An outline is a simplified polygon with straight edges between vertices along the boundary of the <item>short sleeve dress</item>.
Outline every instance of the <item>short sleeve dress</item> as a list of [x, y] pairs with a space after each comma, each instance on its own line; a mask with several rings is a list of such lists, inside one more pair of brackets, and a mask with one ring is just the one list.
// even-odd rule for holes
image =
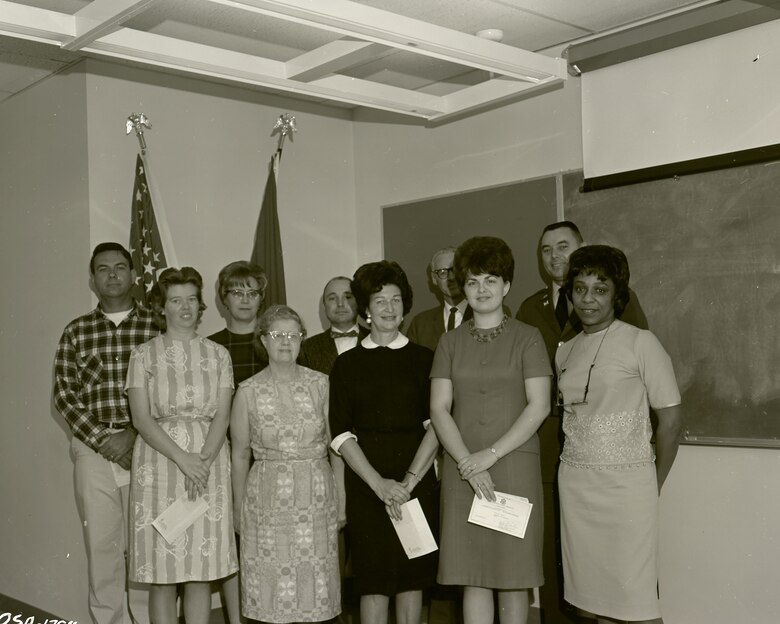
[[[466, 522], [475, 493], [467, 481], [461, 480], [455, 460], [445, 453], [442, 470], [440, 561], [437, 581], [442, 584], [513, 590], [540, 586], [543, 582], [542, 560], [543, 504], [538, 438], [535, 433], [524, 445], [501, 458], [489, 471], [497, 491], [518, 495], [528, 499], [534, 505], [523, 539]], [[452, 416], [468, 449], [473, 452], [492, 446], [515, 422], [527, 405], [525, 379], [551, 376], [550, 364], [539, 329], [506, 317], [502, 331], [491, 339], [488, 332], [474, 329], [481, 339], [475, 338], [468, 322], [443, 335], [438, 345], [430, 377], [450, 379], [453, 387]]]
[[[225, 443], [212, 463], [204, 499], [208, 504], [208, 510], [173, 543], [168, 543], [151, 524], [155, 518], [179, 498], [186, 495], [184, 475], [175, 463], [153, 448], [139, 435], [136, 439], [133, 455], [130, 495], [130, 576], [135, 582], [162, 584], [220, 579], [237, 571], [238, 566], [232, 520], [232, 502], [229, 451]], [[151, 415], [178, 446], [189, 452], [199, 452], [206, 440], [211, 422], [217, 413], [218, 393], [222, 388], [232, 392], [233, 378], [229, 355], [223, 347], [205, 338], [196, 337], [188, 341], [175, 340], [161, 335], [133, 350], [128, 368], [127, 389], [146, 387], [150, 400]]]
[[[558, 387], [563, 399], [563, 425], [565, 439], [559, 472], [564, 589], [564, 597], [569, 603], [595, 614], [631, 621], [661, 618], [657, 587], [658, 491], [651, 436], [650, 406], [660, 409], [680, 404], [680, 397], [671, 361], [656, 336], [616, 319], [607, 329], [590, 334], [582, 333], [560, 347], [556, 355]], [[587, 386], [586, 402], [582, 403]]]
[[255, 460], [247, 478], [241, 514], [241, 564], [242, 614], [249, 619], [275, 623], [325, 621], [333, 618], [341, 612], [336, 488], [328, 457], [328, 438], [325, 413], [328, 397], [328, 381], [326, 375], [298, 366], [294, 381], [276, 381], [268, 367], [242, 383], [235, 401], [245, 401], [249, 420], [250, 444]]
[[[334, 438], [346, 432], [354, 433], [370, 464], [384, 477], [402, 481], [425, 434], [425, 424], [429, 419], [430, 382], [428, 377], [433, 354], [429, 349], [410, 342], [402, 334], [390, 346], [377, 346], [368, 336], [358, 346], [337, 357], [331, 373], [330, 417], [331, 431]], [[363, 480], [346, 465], [345, 473], [347, 528], [351, 549], [354, 591], [358, 595], [381, 594], [391, 596], [401, 592], [423, 589], [434, 585], [438, 558], [437, 551], [410, 560], [403, 549], [383, 503]], [[435, 537], [438, 525], [437, 485], [433, 469], [429, 469], [411, 495], [418, 499]]]

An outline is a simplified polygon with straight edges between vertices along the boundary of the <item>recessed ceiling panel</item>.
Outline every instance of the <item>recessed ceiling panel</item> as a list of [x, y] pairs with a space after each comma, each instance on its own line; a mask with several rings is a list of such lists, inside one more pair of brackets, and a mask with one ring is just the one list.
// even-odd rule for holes
[[245, 10], [226, 6], [202, 0], [163, 0], [141, 14], [124, 23], [125, 27], [222, 48], [284, 62], [341, 37], [338, 34]]
[[[401, 87], [414, 89], [420, 86], [452, 77], [471, 70], [471, 68], [458, 64], [439, 60], [434, 58], [421, 56], [410, 52], [394, 51], [394, 53], [377, 60], [354, 67], [342, 73], [353, 77], [376, 81]], [[396, 76], [395, 82], [386, 82], [380, 76], [391, 74]], [[410, 80], [407, 84], [399, 79], [403, 76], [408, 76]], [[409, 86], [413, 84], [417, 86]]]
[[[59, 55], [70, 50], [76, 59], [90, 54], [130, 63], [197, 75], [206, 80], [226, 81], [305, 98], [380, 109], [440, 120], [545, 90], [568, 79], [565, 60], [536, 52], [560, 47], [577, 39], [676, 9], [697, 8], [717, 0], [489, 0], [92, 0], [0, 0], [0, 37], [52, 44], [38, 46], [42, 61], [39, 65], [9, 56], [10, 48], [0, 48], [0, 61], [5, 62], [3, 77], [8, 89], [27, 82], [31, 67], [59, 67]], [[473, 33], [490, 27], [505, 31], [501, 44], [476, 38]], [[12, 66], [19, 66], [19, 80], [10, 77]], [[747, 0], [726, 0], [723, 5], [743, 3]]]
[[24, 5], [68, 14], [74, 14], [81, 9], [90, 4], [91, 0], [25, 0], [19, 3]]

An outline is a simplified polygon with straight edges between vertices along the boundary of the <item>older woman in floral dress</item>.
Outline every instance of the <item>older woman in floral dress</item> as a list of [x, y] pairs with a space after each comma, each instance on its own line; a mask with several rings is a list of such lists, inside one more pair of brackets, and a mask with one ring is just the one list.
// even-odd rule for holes
[[333, 619], [341, 610], [338, 552], [338, 512], [336, 484], [328, 458], [329, 432], [327, 422], [328, 378], [322, 373], [297, 365], [296, 361], [305, 332], [299, 315], [287, 306], [276, 305], [269, 308], [258, 321], [256, 332], [269, 356], [269, 366], [240, 384], [233, 405], [231, 423], [235, 517], [240, 518], [242, 613], [246, 618], [280, 624], [294, 622], [317, 622]]

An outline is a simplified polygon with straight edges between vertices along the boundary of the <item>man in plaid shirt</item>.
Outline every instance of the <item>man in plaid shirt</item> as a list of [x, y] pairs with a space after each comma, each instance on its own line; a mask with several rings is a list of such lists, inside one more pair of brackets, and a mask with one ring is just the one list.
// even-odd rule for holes
[[83, 524], [89, 576], [89, 609], [95, 624], [148, 624], [148, 592], [141, 586], [129, 586], [129, 603], [124, 594], [127, 586], [125, 557], [131, 457], [136, 434], [132, 423], [124, 387], [131, 350], [159, 333], [149, 313], [134, 302], [130, 292], [136, 278], [129, 252], [120, 243], [100, 243], [93, 252], [90, 262], [90, 285], [100, 301], [98, 307], [68, 324], [59, 342], [55, 360], [54, 403], [71, 428], [77, 505]]

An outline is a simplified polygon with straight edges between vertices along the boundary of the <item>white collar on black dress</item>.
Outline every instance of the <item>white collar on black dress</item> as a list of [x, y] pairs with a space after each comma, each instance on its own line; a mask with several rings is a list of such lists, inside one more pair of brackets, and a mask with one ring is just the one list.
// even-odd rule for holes
[[[410, 341], [407, 337], [399, 332], [397, 336], [386, 346], [391, 349], [399, 349], [405, 346]], [[370, 334], [361, 341], [362, 347], [369, 349], [373, 349], [383, 345], [375, 344]]]

